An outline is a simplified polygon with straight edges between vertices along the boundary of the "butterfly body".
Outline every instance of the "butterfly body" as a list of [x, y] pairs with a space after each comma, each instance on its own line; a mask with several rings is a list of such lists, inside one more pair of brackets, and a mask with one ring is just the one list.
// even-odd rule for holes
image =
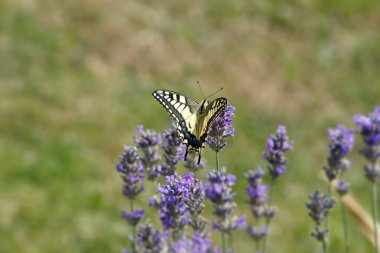
[[198, 163], [200, 162], [201, 153], [201, 149], [204, 148], [208, 131], [210, 126], [225, 108], [227, 104], [227, 98], [220, 98], [210, 101], [206, 98], [199, 104], [190, 98], [176, 92], [165, 90], [155, 90], [152, 95], [167, 111], [174, 119], [176, 122], [178, 132], [183, 141], [186, 146], [185, 161], [189, 151], [194, 151], [199, 154]]

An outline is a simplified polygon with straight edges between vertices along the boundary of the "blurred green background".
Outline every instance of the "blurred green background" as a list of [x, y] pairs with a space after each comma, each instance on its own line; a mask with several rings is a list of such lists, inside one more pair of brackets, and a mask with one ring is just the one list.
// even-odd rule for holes
[[[0, 4], [0, 252], [119, 252], [127, 243], [129, 228], [120, 218], [120, 209], [129, 207], [121, 192], [122, 183], [114, 168], [124, 143], [131, 145], [137, 123], [161, 131], [169, 126], [170, 118], [150, 94], [157, 88], [173, 89], [199, 100], [203, 97], [195, 83], [199, 79], [205, 93], [209, 94], [224, 86], [222, 93], [236, 109], [235, 136], [221, 153], [221, 163], [238, 176], [237, 192], [238, 214], [249, 213], [245, 201], [243, 172], [265, 164], [261, 156], [267, 136], [276, 130], [277, 124], [286, 124], [291, 138], [295, 140], [295, 151], [289, 154], [288, 172], [278, 181], [274, 199], [280, 211], [271, 226], [268, 252], [316, 252], [320, 247], [310, 235], [313, 226], [304, 204], [315, 189], [327, 189], [320, 175], [326, 160], [328, 140], [326, 129], [340, 123], [354, 128], [352, 115], [369, 111], [379, 104], [380, 88], [380, 5], [378, 1], [362, 0], [311, 1], [307, 0], [271, 1], [152, 1], [98, 0], [70, 1], [4, 0]], [[361, 143], [356, 137], [357, 144], [350, 156], [353, 164], [351, 172], [346, 175], [354, 194], [368, 211], [370, 188], [361, 171], [364, 160], [356, 153]], [[350, 217], [351, 252], [370, 252], [371, 246], [354, 219]], [[336, 207], [330, 222], [333, 227], [330, 252], [343, 252], [339, 211]], [[244, 232], [238, 232], [237, 252], [252, 252], [253, 245]], [[214, 167], [213, 153], [206, 148], [203, 156], [208, 162], [208, 166], [201, 176]], [[146, 193], [138, 205], [142, 208], [151, 193]]]

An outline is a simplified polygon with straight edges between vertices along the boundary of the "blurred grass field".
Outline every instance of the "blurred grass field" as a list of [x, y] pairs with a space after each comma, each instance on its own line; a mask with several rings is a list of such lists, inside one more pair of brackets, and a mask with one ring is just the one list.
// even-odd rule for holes
[[[121, 193], [122, 183], [114, 168], [123, 144], [132, 144], [132, 137], [138, 124], [161, 131], [169, 126], [170, 118], [151, 96], [152, 90], [160, 88], [171, 89], [200, 100], [202, 96], [196, 84], [198, 79], [207, 95], [224, 86], [222, 94], [236, 107], [235, 136], [221, 154], [221, 163], [238, 176], [237, 193], [238, 213], [249, 212], [245, 201], [243, 172], [264, 163], [261, 155], [267, 137], [280, 124], [286, 124], [291, 138], [295, 140], [295, 151], [289, 155], [289, 170], [278, 182], [274, 199], [280, 211], [272, 224], [268, 252], [317, 252], [319, 245], [309, 236], [313, 228], [304, 204], [315, 189], [325, 190], [326, 186], [319, 175], [326, 159], [328, 141], [326, 129], [340, 123], [354, 128], [352, 115], [371, 111], [380, 101], [380, 5], [378, 1], [362, 0], [310, 1], [306, 0], [278, 1], [164, 1], [110, 1], [98, 0], [68, 1], [4, 0], [0, 5], [0, 252], [120, 252], [120, 248], [127, 245], [128, 227], [120, 218], [119, 211], [129, 205]], [[360, 142], [356, 137], [356, 149], [350, 156], [353, 166], [347, 176], [354, 194], [365, 208], [369, 209], [369, 186], [362, 173], [364, 161], [357, 153]], [[371, 245], [356, 222], [350, 217], [351, 252], [371, 252]], [[332, 226], [331, 252], [343, 252], [339, 211], [336, 207], [330, 222]], [[238, 232], [237, 252], [251, 252], [253, 244], [243, 232]], [[207, 171], [214, 166], [212, 151], [206, 149], [204, 156], [208, 163]]]

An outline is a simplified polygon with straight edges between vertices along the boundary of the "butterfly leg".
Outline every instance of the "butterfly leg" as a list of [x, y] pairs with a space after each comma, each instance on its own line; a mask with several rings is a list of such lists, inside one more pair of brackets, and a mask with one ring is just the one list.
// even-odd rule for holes
[[200, 164], [201, 154], [200, 150], [199, 149], [198, 156], [198, 164]]
[[186, 162], [187, 158], [188, 150], [188, 145], [186, 145], [186, 150], [184, 159]]

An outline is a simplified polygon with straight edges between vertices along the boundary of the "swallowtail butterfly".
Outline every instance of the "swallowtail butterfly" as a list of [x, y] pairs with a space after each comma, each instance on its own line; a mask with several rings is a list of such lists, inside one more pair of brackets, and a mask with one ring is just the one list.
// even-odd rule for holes
[[207, 97], [199, 104], [192, 99], [176, 92], [165, 90], [155, 90], [152, 94], [155, 99], [159, 102], [174, 119], [176, 123], [178, 132], [183, 142], [186, 146], [185, 161], [190, 150], [198, 153], [198, 165], [201, 158], [201, 149], [204, 148], [208, 130], [215, 120], [225, 108], [227, 104], [227, 99], [222, 97], [208, 102]]

